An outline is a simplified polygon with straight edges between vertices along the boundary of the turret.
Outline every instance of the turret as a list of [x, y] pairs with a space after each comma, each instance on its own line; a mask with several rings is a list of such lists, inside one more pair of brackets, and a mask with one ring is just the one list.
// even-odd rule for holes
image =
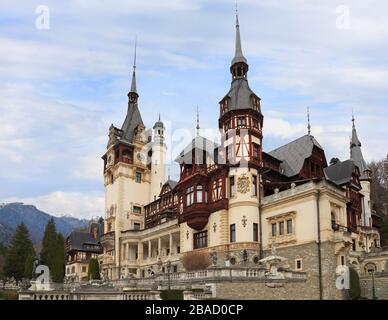
[[157, 199], [160, 193], [162, 187], [165, 181], [166, 152], [167, 148], [164, 142], [165, 136], [164, 138], [165, 129], [164, 125], [159, 116], [158, 120], [155, 124], [153, 128], [153, 141], [152, 145], [151, 166], [151, 176], [150, 199], [151, 202]]

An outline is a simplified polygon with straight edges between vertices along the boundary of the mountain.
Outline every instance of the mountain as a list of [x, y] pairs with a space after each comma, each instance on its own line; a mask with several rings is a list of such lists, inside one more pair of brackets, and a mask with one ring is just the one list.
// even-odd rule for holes
[[29, 230], [30, 236], [34, 244], [38, 243], [42, 240], [45, 227], [50, 218], [54, 218], [57, 230], [66, 237], [75, 229], [81, 229], [89, 226], [90, 221], [85, 219], [81, 220], [73, 217], [55, 217], [38, 209], [32, 205], [26, 205], [22, 203], [10, 203], [8, 204], [4, 204], [0, 206], [0, 241], [6, 244], [9, 243], [11, 236], [18, 225], [23, 222]]
[[12, 228], [7, 225], [3, 224], [0, 223], [0, 245], [1, 243], [6, 244], [8, 244], [11, 238], [14, 231]]

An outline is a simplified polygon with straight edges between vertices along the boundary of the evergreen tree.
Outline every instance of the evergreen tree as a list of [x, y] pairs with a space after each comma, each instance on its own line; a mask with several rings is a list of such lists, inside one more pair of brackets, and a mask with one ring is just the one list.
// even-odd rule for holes
[[29, 256], [28, 256], [25, 262], [24, 271], [24, 278], [30, 279], [32, 278], [33, 266], [33, 265], [35, 258], [35, 257], [31, 255]]
[[46, 265], [50, 268], [50, 273], [52, 273], [52, 266], [55, 259], [55, 253], [57, 244], [56, 239], [57, 241], [57, 236], [55, 223], [53, 218], [51, 218], [48, 222], [45, 228], [44, 235], [42, 241], [42, 249], [40, 255], [40, 260], [41, 264]]
[[26, 266], [26, 263], [29, 257], [35, 257], [35, 253], [32, 241], [30, 239], [28, 230], [23, 223], [18, 226], [12, 239], [11, 244], [7, 251], [5, 262], [4, 271], [4, 275], [7, 277], [13, 277], [18, 280], [20, 280], [23, 278]]
[[40, 257], [41, 259], [41, 264], [47, 265], [49, 268], [51, 277], [54, 282], [63, 282], [64, 275], [65, 243], [64, 237], [59, 233], [56, 232], [56, 228], [55, 223], [52, 217], [47, 224], [45, 229], [44, 236], [42, 242], [42, 248]]
[[88, 274], [88, 278], [92, 280], [100, 280], [100, 275], [99, 264], [97, 260], [92, 258], [89, 263]]
[[1, 280], [4, 276], [3, 271], [7, 248], [1, 243], [0, 244], [0, 278]]
[[63, 282], [64, 277], [65, 265], [65, 240], [62, 234], [58, 233], [56, 236], [56, 243], [53, 261], [51, 269], [52, 279], [54, 282], [58, 282], [59, 283]]

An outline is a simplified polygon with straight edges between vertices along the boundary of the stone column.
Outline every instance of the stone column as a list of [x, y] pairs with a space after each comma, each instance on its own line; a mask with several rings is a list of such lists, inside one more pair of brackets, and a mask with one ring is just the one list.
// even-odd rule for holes
[[141, 263], [143, 259], [143, 244], [142, 242], [138, 242], [137, 247], [138, 256], [137, 261]]
[[161, 239], [159, 236], [158, 241], [158, 248], [157, 253], [158, 251], [158, 257], [161, 257], [162, 250], [162, 246]]
[[169, 236], [169, 256], [172, 256], [173, 254], [173, 240], [172, 233], [170, 233]]
[[151, 260], [151, 255], [152, 253], [151, 248], [152, 250], [151, 240], [148, 240], [148, 260]]

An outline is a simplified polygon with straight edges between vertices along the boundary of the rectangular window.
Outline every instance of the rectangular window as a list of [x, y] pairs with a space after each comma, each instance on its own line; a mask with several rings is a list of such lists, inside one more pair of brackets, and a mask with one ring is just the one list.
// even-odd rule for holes
[[141, 183], [142, 179], [142, 173], [140, 172], [136, 172], [136, 183]]
[[289, 234], [293, 233], [293, 231], [292, 220], [290, 219], [288, 220], [287, 221], [287, 234]]
[[195, 233], [194, 236], [194, 249], [204, 248], [207, 247], [207, 240], [208, 234], [207, 236], [207, 231], [202, 231], [204, 232]]
[[259, 241], [258, 238], [258, 225], [257, 223], [253, 223], [253, 240], [254, 242], [258, 242]]
[[197, 201], [198, 203], [202, 203], [203, 201], [203, 194], [202, 185], [198, 184], [197, 187]]
[[134, 206], [133, 209], [133, 213], [137, 214], [141, 214], [141, 207], [138, 206]]
[[139, 223], [134, 223], [134, 230], [140, 230], [141, 228], [141, 224]]
[[345, 256], [341, 256], [341, 265], [345, 265]]
[[235, 189], [234, 176], [233, 176], [231, 177], [230, 178], [230, 197], [233, 197], [234, 195]]
[[242, 116], [238, 117], [237, 118], [237, 126], [240, 127], [246, 127], [247, 122], [246, 121], [246, 117]]
[[259, 145], [255, 143], [253, 143], [253, 157], [255, 160], [259, 160]]
[[296, 259], [296, 270], [302, 270], [303, 266], [302, 268], [302, 259]]
[[284, 222], [282, 221], [283, 222], [279, 222], [279, 235], [284, 235]]
[[235, 224], [231, 224], [230, 227], [230, 242], [232, 243], [236, 242], [236, 226]]
[[272, 226], [272, 237], [276, 237], [277, 233], [277, 227], [276, 223], [273, 223]]
[[86, 266], [82, 266], [82, 273], [86, 273], [87, 269], [86, 270]]
[[186, 206], [191, 206], [194, 202], [194, 186], [190, 187], [186, 190]]
[[257, 177], [258, 176], [254, 175], [252, 177], [252, 194], [255, 196], [257, 196]]
[[352, 251], [356, 251], [356, 240], [354, 239], [352, 239]]

